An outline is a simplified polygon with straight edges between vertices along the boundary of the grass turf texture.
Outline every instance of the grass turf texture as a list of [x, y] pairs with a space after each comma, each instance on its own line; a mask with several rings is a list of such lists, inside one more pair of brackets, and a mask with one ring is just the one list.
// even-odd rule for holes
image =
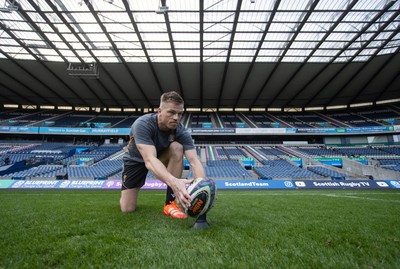
[[119, 191], [33, 190], [0, 190], [0, 268], [286, 268], [400, 268], [400, 231], [399, 227], [400, 191], [359, 190], [277, 191], [219, 191], [215, 208], [209, 212], [208, 217], [211, 227], [205, 230], [194, 230], [191, 226], [194, 220], [176, 220], [162, 216], [164, 191], [141, 191], [137, 212], [128, 214], [120, 213], [118, 203]]

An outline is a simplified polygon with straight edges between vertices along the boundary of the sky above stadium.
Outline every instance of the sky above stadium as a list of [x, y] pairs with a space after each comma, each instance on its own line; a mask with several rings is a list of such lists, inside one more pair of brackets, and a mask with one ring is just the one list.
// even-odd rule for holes
[[395, 53], [400, 47], [400, 1], [376, 0], [322, 0], [318, 1], [278, 0], [168, 0], [164, 1], [102, 0], [51, 0], [0, 0], [0, 58], [35, 60], [34, 54], [43, 61], [66, 62], [101, 62], [108, 63], [129, 62], [301, 62], [319, 63], [357, 61], [364, 62], [375, 56]]

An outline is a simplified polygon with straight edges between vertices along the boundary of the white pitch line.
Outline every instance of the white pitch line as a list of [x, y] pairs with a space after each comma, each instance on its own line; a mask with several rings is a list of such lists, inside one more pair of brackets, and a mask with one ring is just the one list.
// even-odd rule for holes
[[[245, 196], [320, 196], [331, 197], [340, 198], [359, 199], [363, 200], [380, 201], [391, 202], [400, 203], [400, 200], [385, 199], [379, 198], [373, 198], [357, 196], [354, 196], [355, 193], [353, 192], [348, 195], [344, 194], [331, 194], [312, 192], [314, 193], [298, 193], [295, 191], [291, 192], [281, 193], [262, 192], [246, 193], [218, 193], [218, 197], [219, 195], [224, 196], [224, 195]], [[382, 195], [382, 193], [368, 193], [367, 195], [373, 194], [378, 195]], [[393, 194], [400, 195], [400, 193], [390, 193]]]
[[[351, 192], [344, 194], [322, 193], [314, 192], [310, 193], [306, 192], [298, 192], [294, 190], [293, 191], [285, 192], [259, 191], [258, 191], [242, 193], [232, 192], [227, 193], [223, 192], [218, 192], [217, 196], [270, 196], [321, 196], [339, 198], [344, 198], [366, 200], [391, 202], [400, 203], [400, 200], [385, 199], [379, 198], [375, 198], [356, 196], [357, 192]], [[26, 193], [25, 191], [24, 195], [31, 196], [62, 196], [66, 195], [71, 196], [81, 196], [81, 193], [53, 193], [49, 192], [41, 193]], [[141, 195], [146, 196], [165, 196], [165, 192], [155, 193], [151, 193], [144, 190]], [[89, 195], [101, 196], [110, 194], [106, 192], [102, 193], [94, 193], [90, 194], [90, 189], [87, 194]], [[367, 195], [382, 195], [382, 193], [368, 193]], [[400, 196], [400, 192], [398, 193], [390, 193], [390, 195], [395, 194]]]
[[342, 198], [359, 199], [364, 200], [378, 201], [391, 202], [400, 203], [400, 201], [398, 200], [385, 199], [375, 198], [363, 197], [350, 195], [346, 195], [330, 194], [320, 194], [320, 196], [325, 196], [329, 197]]

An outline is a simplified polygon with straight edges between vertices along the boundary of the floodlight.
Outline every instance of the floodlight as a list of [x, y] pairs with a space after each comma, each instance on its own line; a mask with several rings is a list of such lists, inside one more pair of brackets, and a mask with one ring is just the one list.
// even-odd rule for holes
[[98, 79], [99, 77], [99, 69], [97, 63], [93, 62], [94, 63], [69, 63], [67, 70], [69, 75], [73, 78], [81, 78]]

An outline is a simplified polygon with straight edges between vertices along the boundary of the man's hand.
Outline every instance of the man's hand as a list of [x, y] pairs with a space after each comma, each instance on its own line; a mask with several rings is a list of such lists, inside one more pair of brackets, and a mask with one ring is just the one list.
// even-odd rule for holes
[[185, 179], [177, 179], [177, 178], [173, 180], [170, 186], [175, 196], [179, 203], [185, 210], [191, 205], [192, 199], [186, 189], [186, 184], [189, 184], [193, 182], [193, 179], [189, 180]]

